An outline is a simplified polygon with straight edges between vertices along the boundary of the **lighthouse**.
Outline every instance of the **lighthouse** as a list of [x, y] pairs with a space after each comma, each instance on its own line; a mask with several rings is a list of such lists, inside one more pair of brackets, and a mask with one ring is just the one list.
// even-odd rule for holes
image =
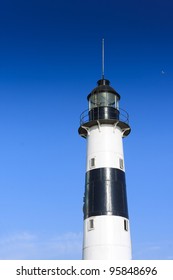
[[83, 211], [84, 215], [83, 250], [83, 260], [124, 260], [131, 259], [131, 244], [129, 218], [128, 211], [125, 172], [125, 166], [123, 148], [123, 138], [127, 137], [131, 130], [129, 123], [129, 117], [127, 112], [119, 108], [120, 95], [110, 85], [110, 81], [104, 78], [104, 74], [101, 79], [97, 82], [97, 86], [89, 94], [87, 98], [88, 102], [88, 109], [83, 112], [80, 117], [80, 126], [78, 130], [79, 134], [87, 140], [87, 145], [85, 187]]

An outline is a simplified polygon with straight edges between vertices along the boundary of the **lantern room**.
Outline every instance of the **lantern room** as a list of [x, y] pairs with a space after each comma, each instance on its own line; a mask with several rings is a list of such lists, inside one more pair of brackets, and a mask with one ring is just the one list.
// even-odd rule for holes
[[103, 78], [97, 82], [97, 87], [93, 89], [87, 98], [88, 100], [88, 109], [82, 112], [80, 118], [80, 122], [79, 133], [82, 137], [86, 138], [90, 128], [94, 125], [109, 124], [113, 124], [116, 126], [120, 127], [122, 131], [123, 137], [127, 136], [130, 132], [129, 119], [128, 113], [124, 110], [119, 108], [119, 104], [120, 96], [110, 85], [109, 80]]
[[119, 104], [120, 96], [111, 86], [110, 88], [110, 84], [109, 80], [103, 79], [102, 79], [97, 82], [98, 86], [88, 95], [89, 107], [89, 117], [90, 121], [98, 119], [119, 119]]

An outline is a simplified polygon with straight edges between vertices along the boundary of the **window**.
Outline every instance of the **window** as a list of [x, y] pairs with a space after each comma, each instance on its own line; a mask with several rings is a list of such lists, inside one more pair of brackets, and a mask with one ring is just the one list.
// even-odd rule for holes
[[90, 168], [91, 168], [95, 167], [96, 163], [95, 162], [95, 158], [91, 158], [90, 161]]
[[124, 230], [127, 231], [128, 231], [128, 221], [126, 220], [124, 220]]
[[119, 104], [119, 100], [117, 96], [113, 93], [107, 92], [99, 92], [92, 94], [89, 99], [89, 110], [93, 109], [93, 108], [105, 106], [116, 108], [118, 109]]
[[94, 228], [94, 219], [90, 219], [88, 222], [88, 231], [95, 229]]
[[119, 161], [120, 169], [124, 169], [124, 164], [123, 159], [120, 158]]

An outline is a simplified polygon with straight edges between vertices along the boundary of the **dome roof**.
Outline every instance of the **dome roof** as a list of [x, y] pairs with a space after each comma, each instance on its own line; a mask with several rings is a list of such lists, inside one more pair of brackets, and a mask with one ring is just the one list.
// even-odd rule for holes
[[118, 98], [119, 99], [120, 99], [120, 95], [111, 87], [110, 86], [110, 81], [106, 79], [102, 79], [97, 82], [98, 86], [92, 90], [90, 94], [89, 94], [87, 98], [89, 101], [90, 96], [94, 94], [96, 94], [102, 92], [109, 92], [115, 94]]

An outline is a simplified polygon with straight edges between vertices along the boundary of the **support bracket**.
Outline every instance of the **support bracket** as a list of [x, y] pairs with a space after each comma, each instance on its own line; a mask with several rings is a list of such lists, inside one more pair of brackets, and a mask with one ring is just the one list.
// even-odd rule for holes
[[122, 129], [122, 135], [124, 138], [124, 133], [129, 130], [131, 129], [129, 128], [124, 128], [126, 129]]
[[113, 128], [113, 132], [115, 132], [117, 125], [119, 122], [118, 120], [116, 123], [115, 121]]
[[82, 128], [86, 130], [87, 134], [90, 135], [90, 128], [89, 127], [81, 126]]
[[97, 121], [99, 132], [101, 132], [101, 125], [99, 121], [97, 119]]

